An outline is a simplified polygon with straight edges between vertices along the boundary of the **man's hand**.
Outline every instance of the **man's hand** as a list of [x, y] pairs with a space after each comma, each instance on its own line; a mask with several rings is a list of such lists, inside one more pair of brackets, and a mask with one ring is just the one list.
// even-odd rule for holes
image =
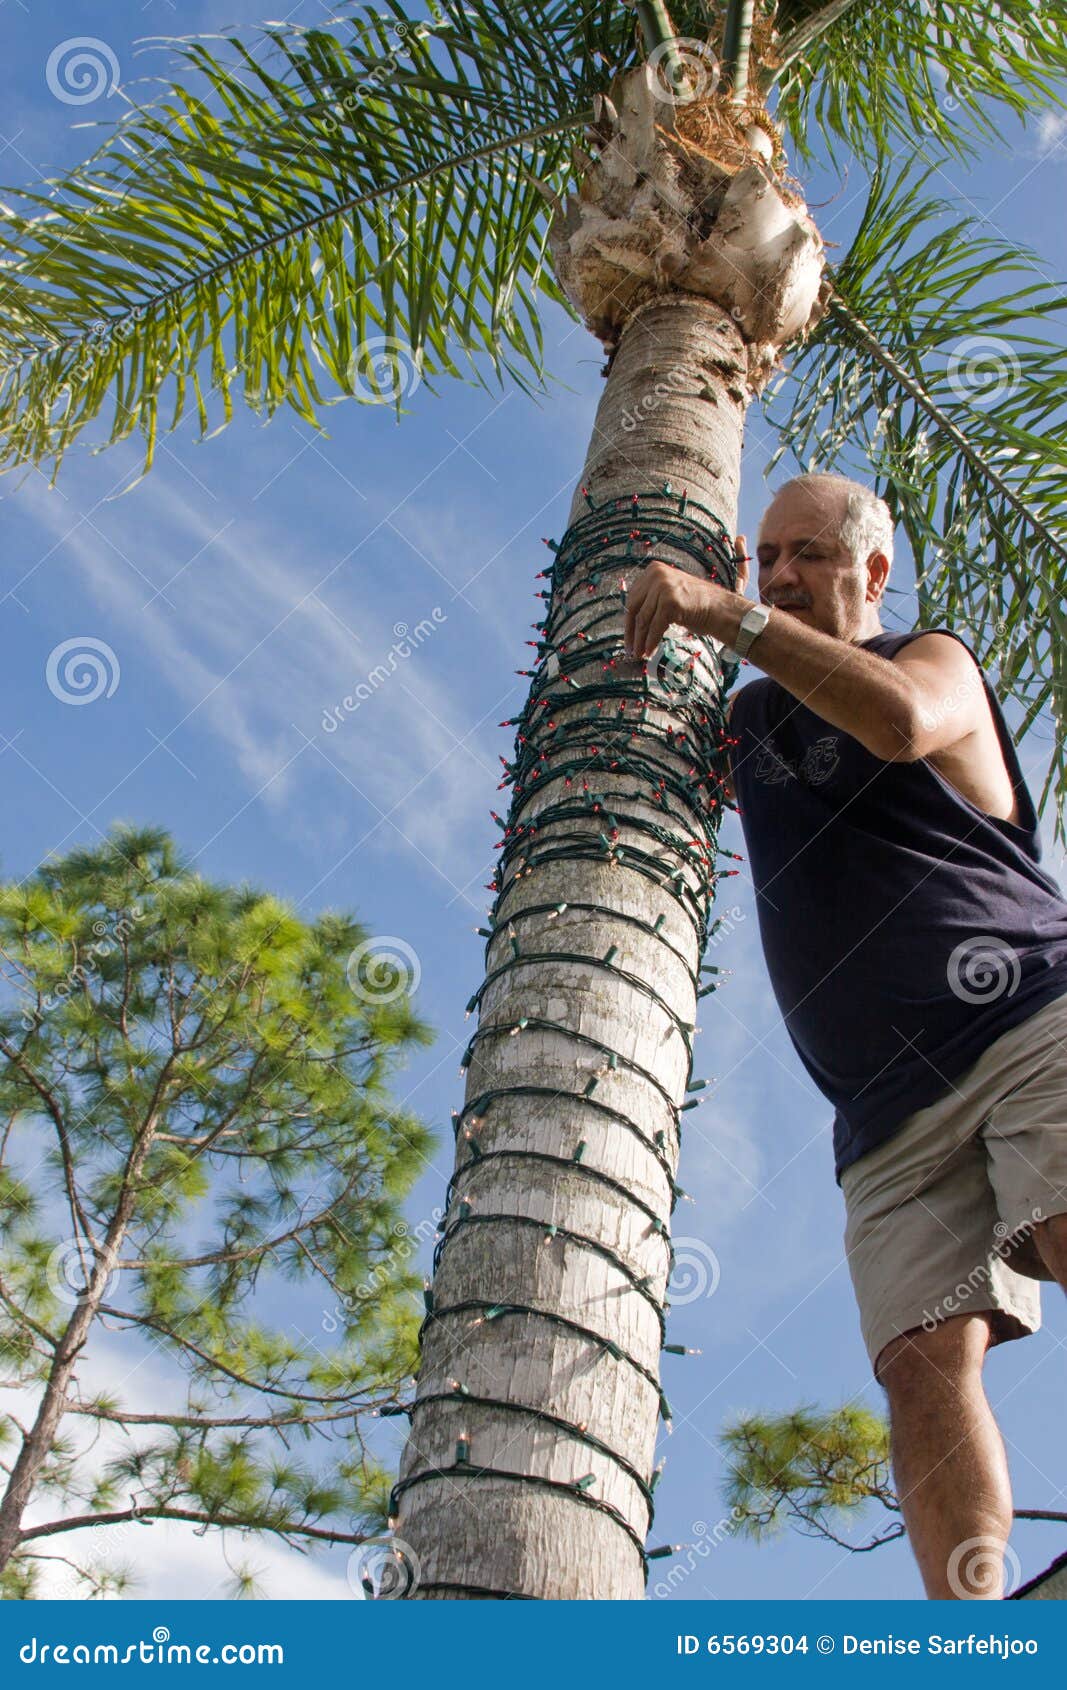
[[[627, 593], [624, 644], [628, 658], [643, 659], [651, 657], [671, 624], [678, 624], [695, 634], [711, 633], [706, 611], [716, 595], [728, 590], [676, 567], [657, 560], [646, 565], [635, 578]], [[748, 579], [745, 536], [737, 536], [733, 544], [737, 563], [737, 593], [744, 594]]]

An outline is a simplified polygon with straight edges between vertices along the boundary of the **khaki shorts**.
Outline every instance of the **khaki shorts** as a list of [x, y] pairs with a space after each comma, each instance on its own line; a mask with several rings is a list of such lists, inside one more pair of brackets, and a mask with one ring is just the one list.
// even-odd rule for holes
[[845, 1250], [860, 1314], [862, 1333], [875, 1373], [881, 1349], [893, 1336], [960, 1314], [992, 1310], [990, 1343], [1030, 1335], [1041, 1323], [1039, 1279], [1052, 1280], [1031, 1236], [1035, 1222], [1067, 1210], [1067, 996], [1061, 996], [997, 1038], [942, 1098], [908, 1116], [894, 1135], [844, 1169], [840, 1182], [846, 1206]]

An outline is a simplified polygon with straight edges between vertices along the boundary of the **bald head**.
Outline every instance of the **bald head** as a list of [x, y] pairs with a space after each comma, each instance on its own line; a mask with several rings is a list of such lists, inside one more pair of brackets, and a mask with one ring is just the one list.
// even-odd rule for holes
[[840, 475], [812, 473], [793, 478], [776, 491], [761, 521], [757, 543], [758, 585], [761, 600], [782, 609], [826, 633], [851, 641], [863, 640], [882, 630], [877, 612], [892, 562], [893, 524], [887, 505], [865, 486]]

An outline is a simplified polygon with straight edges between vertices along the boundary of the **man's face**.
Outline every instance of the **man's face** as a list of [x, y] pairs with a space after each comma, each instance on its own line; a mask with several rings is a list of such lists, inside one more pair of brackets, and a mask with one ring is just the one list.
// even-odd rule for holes
[[840, 538], [839, 529], [847, 498], [844, 490], [830, 489], [817, 495], [807, 488], [784, 489], [774, 497], [761, 522], [757, 547], [759, 597], [764, 604], [775, 605], [805, 624], [837, 638], [850, 640], [862, 637], [869, 580], [867, 564], [855, 562]]

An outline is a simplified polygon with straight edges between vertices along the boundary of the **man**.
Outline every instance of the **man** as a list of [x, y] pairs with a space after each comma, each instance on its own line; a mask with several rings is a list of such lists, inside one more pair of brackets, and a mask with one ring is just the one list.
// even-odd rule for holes
[[778, 490], [762, 519], [757, 546], [759, 609], [743, 594], [748, 578], [740, 536], [737, 593], [657, 561], [640, 574], [628, 593], [625, 644], [637, 658], [651, 655], [671, 622], [723, 642], [765, 672], [730, 700], [730, 794], [739, 804], [770, 978], [793, 1044], [819, 1088], [834, 1104], [835, 1169], [846, 1207], [845, 1248], [872, 1368], [888, 1397], [894, 1478], [908, 1534], [929, 1598], [1000, 1597], [1012, 1502], [1003, 1444], [982, 1386], [983, 1358], [991, 1345], [1033, 1333], [1040, 1324], [1040, 1278], [1067, 1286], [1067, 900], [1042, 869], [1036, 812], [998, 702], [966, 641], [946, 630], [886, 633], [878, 617], [891, 565], [892, 525], [887, 505], [858, 483], [832, 475], [804, 475]]

